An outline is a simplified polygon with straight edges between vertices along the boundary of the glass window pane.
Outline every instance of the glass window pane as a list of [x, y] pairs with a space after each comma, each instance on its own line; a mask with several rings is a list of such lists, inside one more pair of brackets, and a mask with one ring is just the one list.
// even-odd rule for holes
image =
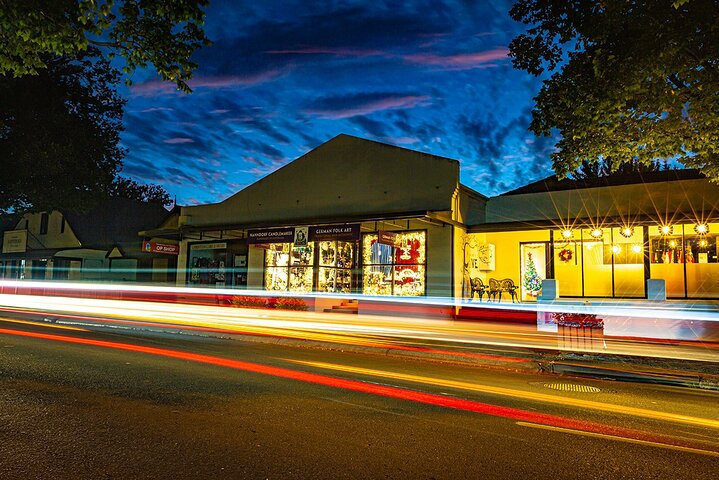
[[421, 265], [403, 265], [394, 267], [394, 295], [411, 296], [415, 296], [424, 295], [425, 291], [425, 267]]
[[377, 243], [378, 234], [366, 234], [363, 238], [363, 259], [365, 265], [378, 264], [385, 264], [392, 265], [392, 255], [393, 247], [386, 245]]
[[719, 298], [719, 254], [717, 238], [719, 231], [719, 223], [708, 224], [708, 231], [704, 233], [697, 233], [695, 225], [687, 225], [684, 230], [685, 234], [687, 288], [687, 295], [691, 298]]
[[425, 264], [425, 241], [426, 233], [422, 231], [420, 232], [407, 232], [399, 233], [397, 237], [400, 247], [395, 249], [395, 264]]
[[580, 242], [570, 241], [571, 242], [554, 243], [554, 262], [555, 278], [558, 283], [560, 296], [582, 296], [582, 251]]
[[291, 251], [291, 265], [305, 266], [309, 266], [313, 265], [314, 257], [314, 251], [312, 242], [306, 246], [298, 247], [293, 247]]
[[335, 266], [336, 258], [336, 243], [333, 241], [326, 241], [322, 242], [319, 242], [319, 265], [324, 266]]
[[290, 267], [289, 290], [295, 292], [311, 292], [313, 284], [313, 267]]
[[581, 232], [583, 241], [582, 250], [584, 273], [584, 296], [612, 297], [612, 254], [611, 233], [609, 229], [605, 229], [601, 238], [594, 239], [591, 235], [591, 230], [587, 229]]
[[350, 293], [352, 286], [352, 274], [351, 270], [347, 269], [337, 269], [335, 274], [336, 278], [336, 284], [335, 291], [339, 293]]
[[324, 292], [335, 292], [335, 273], [336, 269], [331, 268], [320, 267], [318, 271], [318, 290]]
[[289, 244], [271, 244], [265, 252], [265, 261], [267, 266], [287, 266], [289, 263]]
[[363, 273], [363, 293], [370, 295], [390, 295], [392, 292], [392, 266], [365, 266]]
[[337, 242], [337, 266], [343, 268], [352, 268], [354, 263], [354, 243], [350, 242]]
[[650, 250], [650, 278], [655, 279], [664, 279], [666, 286], [666, 293], [668, 297], [685, 297], [684, 284], [684, 271], [683, 260], [682, 237], [683, 228], [682, 225], [673, 225], [671, 234], [661, 234], [659, 226], [649, 226]]
[[645, 289], [644, 268], [644, 227], [634, 227], [629, 236], [622, 235], [622, 228], [612, 228], [613, 245], [609, 250], [609, 254], [614, 256], [614, 293], [616, 297], [643, 297]]
[[286, 291], [288, 286], [288, 269], [285, 267], [267, 267], [265, 270], [265, 289], [273, 291]]

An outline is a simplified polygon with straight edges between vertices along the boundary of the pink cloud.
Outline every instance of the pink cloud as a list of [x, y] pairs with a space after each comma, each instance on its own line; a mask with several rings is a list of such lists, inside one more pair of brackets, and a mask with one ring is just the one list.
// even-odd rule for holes
[[175, 138], [170, 138], [163, 140], [164, 143], [171, 144], [179, 144], [190, 143], [194, 143], [194, 141], [192, 138], [182, 137], [173, 137]]
[[[284, 74], [283, 70], [275, 69], [248, 75], [234, 75], [216, 76], [196, 77], [188, 82], [189, 86], [194, 90], [199, 88], [218, 89], [238, 87], [247, 87], [270, 82]], [[156, 80], [133, 85], [130, 90], [132, 95], [137, 96], [148, 96], [175, 93], [178, 92], [174, 84], [168, 81], [162, 81]]]
[[467, 69], [484, 68], [496, 66], [491, 63], [500, 60], [506, 60], [509, 52], [507, 48], [499, 48], [497, 49], [480, 52], [444, 56], [429, 54], [416, 54], [403, 56], [403, 59], [411, 63], [441, 67], [445, 68], [462, 70]]
[[399, 97], [391, 97], [375, 100], [345, 108], [335, 109], [326, 109], [306, 110], [305, 113], [317, 115], [323, 118], [330, 119], [338, 119], [370, 114], [378, 111], [411, 108], [415, 106], [423, 106], [429, 104], [430, 97], [426, 96], [403, 96]]
[[348, 48], [315, 47], [306, 47], [306, 48], [275, 50], [266, 51], [265, 53], [274, 54], [304, 54], [309, 55], [326, 54], [351, 57], [361, 57], [381, 55], [386, 55], [385, 52], [377, 50], [354, 49]]

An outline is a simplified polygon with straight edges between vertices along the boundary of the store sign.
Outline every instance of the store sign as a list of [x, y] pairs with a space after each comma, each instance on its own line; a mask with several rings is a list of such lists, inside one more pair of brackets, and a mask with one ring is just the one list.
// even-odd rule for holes
[[211, 243], [193, 244], [189, 247], [193, 251], [200, 250], [204, 250], [227, 249], [227, 242], [221, 242], [219, 243]]
[[292, 243], [294, 240], [295, 232], [295, 228], [274, 228], [272, 229], [264, 229], [248, 230], [247, 243], [251, 244]]
[[322, 241], [335, 240], [354, 241], [359, 239], [360, 233], [360, 224], [351, 224], [349, 225], [323, 226], [318, 226], [310, 227], [308, 233], [309, 237], [309, 241]]
[[26, 252], [27, 248], [27, 230], [11, 230], [4, 233], [3, 242], [2, 253], [17, 253]]
[[398, 233], [394, 232], [382, 230], [378, 230], [378, 243], [391, 246], [397, 248], [401, 248], [400, 242], [398, 238]]
[[147, 242], [143, 242], [143, 251], [150, 253], [160, 253], [174, 255], [179, 255], [179, 245], [175, 244], [170, 244], [160, 243], [149, 241], [145, 241]]

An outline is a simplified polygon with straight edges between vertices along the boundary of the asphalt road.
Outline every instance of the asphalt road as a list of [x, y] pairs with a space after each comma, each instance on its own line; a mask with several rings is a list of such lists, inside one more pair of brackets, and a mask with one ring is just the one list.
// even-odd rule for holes
[[[719, 475], [719, 392], [535, 375], [389, 357], [190, 336], [122, 331], [115, 333], [70, 330], [0, 321], [0, 479], [208, 478], [269, 479], [299, 478], [594, 479], [717, 479]], [[547, 387], [575, 384], [570, 392]]]

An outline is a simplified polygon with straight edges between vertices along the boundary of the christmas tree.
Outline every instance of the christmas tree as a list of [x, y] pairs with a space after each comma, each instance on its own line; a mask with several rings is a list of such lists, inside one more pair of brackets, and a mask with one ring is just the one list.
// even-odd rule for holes
[[523, 285], [531, 295], [536, 295], [541, 289], [541, 279], [538, 273], [531, 253], [528, 253], [528, 258], [526, 266], [526, 270], [523, 281]]

